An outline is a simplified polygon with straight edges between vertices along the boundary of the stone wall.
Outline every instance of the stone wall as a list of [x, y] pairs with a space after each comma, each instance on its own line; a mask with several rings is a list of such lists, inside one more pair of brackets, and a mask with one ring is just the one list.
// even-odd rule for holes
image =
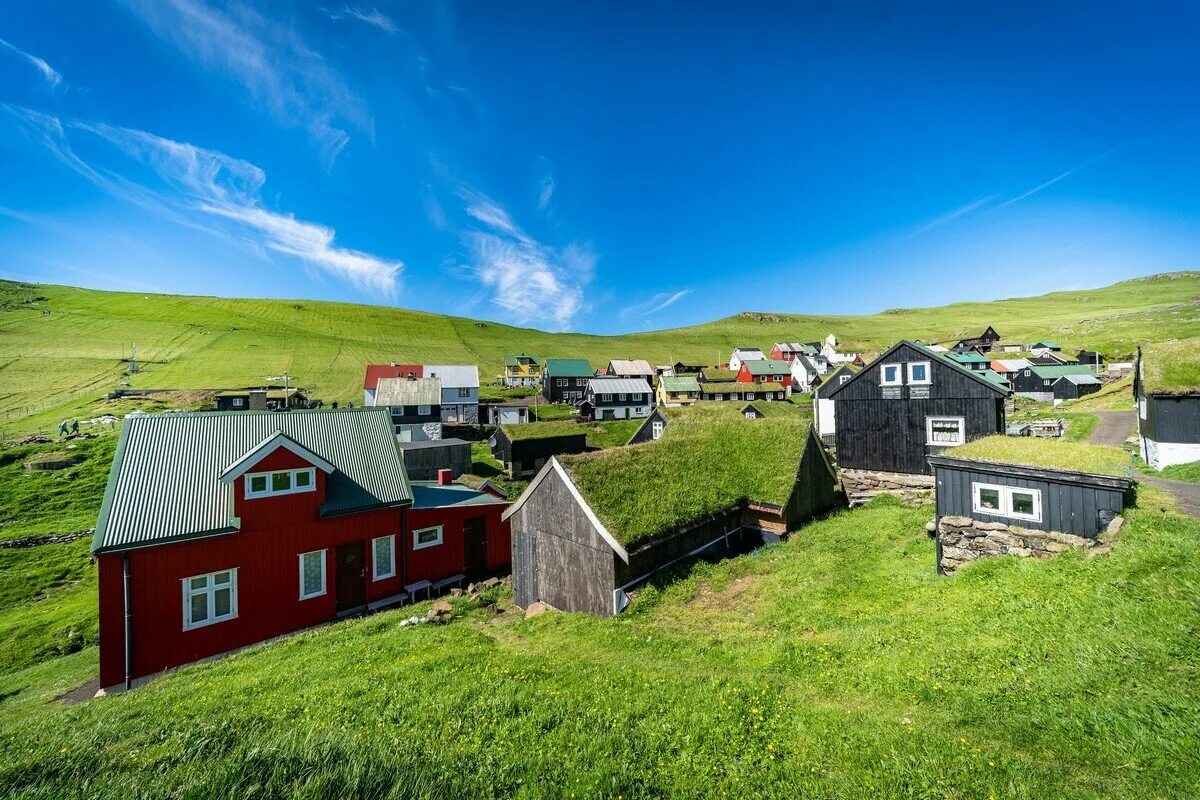
[[1104, 541], [1119, 530], [1124, 519], [1119, 516], [1113, 519], [1102, 539], [1090, 539], [1060, 532], [1031, 530], [999, 522], [984, 522], [961, 516], [946, 516], [941, 518], [938, 536], [942, 546], [941, 570], [950, 575], [962, 564], [982, 558], [1003, 555], [1013, 555], [1021, 557], [1048, 558], [1066, 550], [1090, 550], [1098, 553], [1107, 551], [1109, 545]]
[[846, 495], [852, 507], [863, 504], [878, 494], [882, 493], [895, 495], [908, 502], [926, 503], [931, 502], [930, 493], [935, 489], [935, 480], [933, 475], [884, 472], [848, 469], [840, 471], [840, 478]]

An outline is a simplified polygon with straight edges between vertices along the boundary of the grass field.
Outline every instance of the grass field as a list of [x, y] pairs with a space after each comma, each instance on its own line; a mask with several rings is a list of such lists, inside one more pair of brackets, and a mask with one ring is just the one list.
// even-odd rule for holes
[[408, 609], [341, 623], [178, 673], [130, 693], [67, 707], [51, 699], [95, 674], [94, 648], [0, 676], [0, 793], [23, 797], [222, 798], [450, 797], [1193, 798], [1200, 792], [1200, 650], [1197, 646], [1200, 524], [1134, 509], [1119, 545], [1105, 558], [1068, 553], [1049, 561], [1009, 558], [972, 564], [952, 579], [933, 574], [933, 546], [923, 532], [929, 509], [902, 507], [890, 498], [810, 524], [789, 542], [715, 565], [704, 565], [641, 592], [629, 613], [610, 619], [551, 613], [526, 621], [510, 609], [497, 617], [461, 599], [450, 624], [398, 628]]
[[[384, 307], [310, 301], [246, 300], [107, 292], [67, 287], [0, 282], [0, 426], [9, 431], [50, 430], [64, 417], [92, 417], [105, 411], [97, 399], [126, 383], [139, 388], [214, 388], [267, 383], [285, 371], [323, 400], [360, 403], [363, 364], [385, 360], [479, 364], [485, 383], [500, 372], [506, 352], [524, 351], [544, 356], [585, 357], [598, 367], [615, 357], [645, 358], [656, 364], [677, 360], [711, 364], [727, 358], [732, 346], [754, 344], [765, 348], [780, 340], [815, 340], [833, 332], [851, 349], [873, 352], [903, 337], [942, 341], [977, 333], [988, 323], [1012, 340], [1054, 336], [1068, 351], [1078, 347], [1099, 348], [1111, 357], [1130, 354], [1140, 340], [1181, 338], [1195, 328], [1200, 272], [1189, 272], [1127, 282], [1106, 288], [987, 303], [962, 303], [935, 309], [892, 310], [869, 316], [842, 317], [747, 313], [692, 327], [611, 337], [548, 333], [498, 324]], [[142, 372], [128, 377], [123, 360], [136, 344]]]

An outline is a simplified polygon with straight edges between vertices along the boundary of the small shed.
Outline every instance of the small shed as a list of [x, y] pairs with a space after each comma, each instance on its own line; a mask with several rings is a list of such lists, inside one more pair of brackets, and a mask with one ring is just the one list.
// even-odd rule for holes
[[488, 440], [493, 456], [503, 462], [509, 475], [514, 478], [532, 476], [554, 455], [579, 454], [587, 449], [586, 432], [576, 423], [568, 421], [554, 421], [499, 427]]
[[670, 420], [661, 409], [655, 408], [626, 444], [632, 445], [656, 440], [661, 437], [666, 428], [670, 424]]
[[740, 412], [742, 416], [748, 419], [758, 419], [766, 416], [754, 404], [748, 404], [743, 406]]
[[1139, 348], [1134, 379], [1134, 392], [1138, 413], [1138, 433], [1141, 455], [1146, 463], [1159, 470], [1169, 466], [1200, 461], [1200, 338], [1150, 344]]
[[471, 472], [471, 442], [456, 438], [438, 439], [440, 440], [400, 442], [399, 446], [403, 455], [406, 468], [411, 479], [425, 481], [436, 480], [439, 469], [451, 469], [454, 478]]
[[1075, 399], [1098, 391], [1102, 386], [1101, 382], [1095, 375], [1079, 374], [1068, 374], [1058, 378], [1052, 385], [1054, 399], [1057, 401]]

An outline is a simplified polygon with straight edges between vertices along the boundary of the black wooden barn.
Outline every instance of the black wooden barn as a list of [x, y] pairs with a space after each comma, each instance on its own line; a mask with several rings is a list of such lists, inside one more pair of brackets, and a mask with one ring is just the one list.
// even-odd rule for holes
[[1006, 389], [915, 342], [903, 339], [850, 379], [832, 389], [823, 399], [834, 400], [835, 438], [840, 468], [918, 474], [930, 472], [927, 457], [967, 441], [1004, 431]]
[[[797, 466], [795, 484], [785, 505], [775, 505], [744, 498], [717, 512], [661, 532], [630, 548], [622, 546], [620, 532], [610, 532], [559, 459], [552, 459], [505, 514], [512, 527], [514, 601], [521, 607], [540, 601], [561, 610], [608, 616], [621, 612], [629, 602], [627, 593], [663, 568], [688, 558], [713, 557], [740, 552], [767, 541], [777, 541], [803, 520], [832, 507], [838, 501], [834, 471], [811, 427], [801, 460]], [[699, 480], [703, 476], [679, 475], [677, 480]]]
[[[1139, 348], [1134, 380], [1134, 393], [1137, 404], [1140, 453], [1145, 462], [1156, 469], [1174, 465], [1200, 461], [1200, 386], [1176, 385], [1156, 385], [1146, 380], [1143, 354]], [[1159, 358], [1174, 357], [1195, 360], [1196, 354], [1186, 355], [1161, 353], [1154, 356]]]
[[1102, 383], [1095, 375], [1087, 374], [1066, 374], [1056, 379], [1052, 385], [1054, 400], [1061, 400], [1077, 399], [1097, 391], [1102, 387]]
[[529, 426], [519, 426], [523, 435], [508, 432], [503, 426], [495, 430], [488, 442], [494, 457], [503, 462], [507, 472], [512, 478], [525, 477], [535, 474], [554, 455], [579, 454], [587, 449], [586, 432], [582, 430], [577, 433], [560, 433], [544, 436], [530, 436], [523, 430]]

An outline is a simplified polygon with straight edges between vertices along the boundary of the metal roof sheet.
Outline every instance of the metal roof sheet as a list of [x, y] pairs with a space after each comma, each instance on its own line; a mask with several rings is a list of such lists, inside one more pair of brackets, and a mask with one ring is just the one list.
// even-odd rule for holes
[[478, 369], [477, 365], [448, 365], [426, 364], [424, 368], [424, 377], [439, 378], [444, 389], [469, 388], [478, 388], [479, 384]]
[[283, 412], [255, 411], [148, 414], [125, 417], [92, 545], [93, 552], [129, 549], [183, 539], [233, 532], [228, 487], [219, 481], [221, 472], [274, 434], [281, 433], [334, 465], [335, 471], [327, 477], [323, 516], [409, 503], [413, 497], [388, 411], [382, 408], [372, 409]]
[[593, 373], [591, 366], [585, 359], [550, 358], [546, 360], [544, 372], [555, 377], [591, 377]]
[[647, 360], [612, 360], [608, 363], [611, 369], [621, 376], [641, 375], [648, 376], [655, 374], [654, 373]]
[[768, 359], [745, 361], [744, 365], [751, 375], [782, 375], [790, 373], [791, 366], [789, 362], [782, 360], [766, 358]]
[[1043, 365], [1031, 365], [1030, 368], [1034, 374], [1043, 379], [1056, 379], [1065, 375], [1076, 374], [1093, 374], [1090, 367], [1083, 365], [1072, 364], [1068, 365], [1057, 365], [1053, 366]]
[[373, 406], [404, 406], [441, 405], [441, 380], [437, 378], [382, 378], [378, 380]]
[[428, 481], [417, 481], [412, 483], [413, 509], [443, 508], [455, 506], [508, 505], [508, 501], [497, 497], [487, 492], [471, 488], [460, 484], [442, 485]]
[[1095, 375], [1079, 373], [1077, 374], [1073, 373], [1060, 376], [1057, 380], [1065, 380], [1077, 385], [1091, 385], [1100, 384], [1101, 382]]
[[589, 383], [588, 390], [597, 394], [650, 394], [652, 391], [646, 379], [636, 378], [602, 377], [594, 377]]

